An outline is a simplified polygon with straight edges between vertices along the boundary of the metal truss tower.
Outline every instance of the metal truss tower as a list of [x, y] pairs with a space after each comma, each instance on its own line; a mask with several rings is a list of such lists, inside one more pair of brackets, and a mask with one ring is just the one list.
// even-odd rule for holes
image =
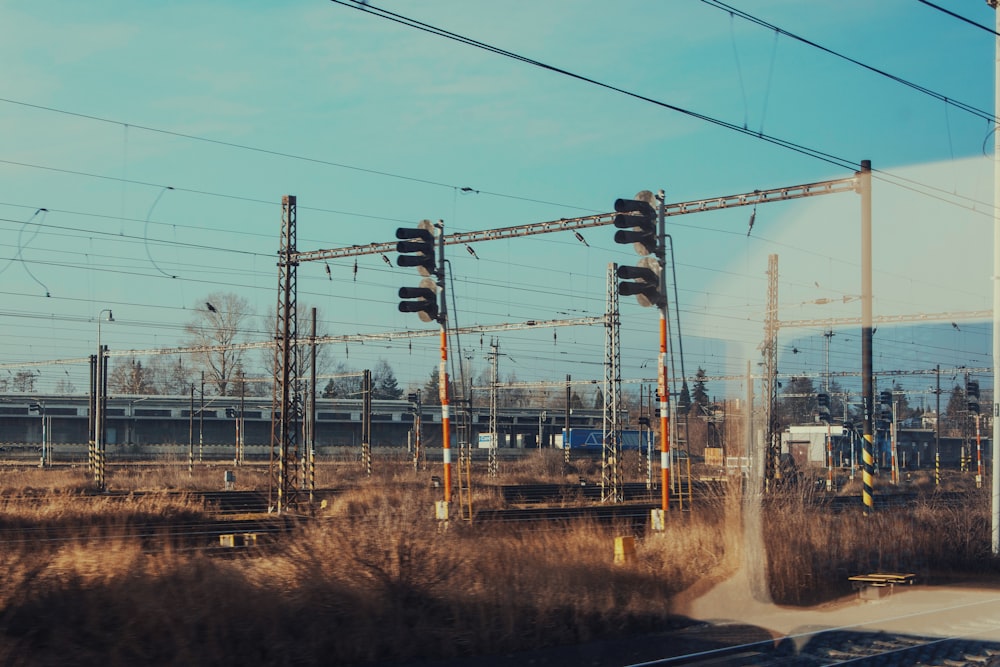
[[499, 437], [498, 430], [498, 395], [499, 375], [498, 370], [499, 344], [498, 339], [492, 339], [490, 343], [490, 354], [491, 372], [490, 395], [489, 427], [491, 436], [491, 440], [488, 451], [488, 475], [494, 478], [498, 476], [497, 450]]
[[622, 431], [620, 419], [622, 405], [621, 392], [620, 324], [617, 264], [609, 263], [608, 270], [605, 333], [605, 372], [603, 388], [604, 396], [603, 415], [602, 502], [623, 502], [623, 479], [621, 455], [622, 449]]
[[297, 210], [296, 197], [291, 194], [282, 197], [282, 218], [281, 241], [278, 256], [278, 282], [277, 313], [274, 338], [274, 372], [273, 385], [269, 504], [279, 513], [297, 508], [300, 501], [298, 492], [300, 471], [298, 438], [301, 410], [297, 336], [297, 271], [298, 263], [296, 245], [297, 233], [296, 228]]
[[780, 430], [778, 426], [777, 405], [777, 344], [778, 322], [778, 254], [770, 254], [768, 260], [767, 303], [765, 317], [765, 332], [762, 350], [764, 361], [763, 394], [765, 413], [765, 427], [764, 464], [766, 484], [771, 485], [780, 472], [777, 464], [780, 453]]

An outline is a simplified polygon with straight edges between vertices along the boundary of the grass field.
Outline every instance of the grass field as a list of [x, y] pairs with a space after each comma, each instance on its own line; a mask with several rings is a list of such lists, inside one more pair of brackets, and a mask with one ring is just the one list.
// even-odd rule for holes
[[[630, 527], [589, 523], [485, 526], [453, 521], [446, 529], [433, 519], [432, 504], [440, 495], [407, 465], [385, 466], [370, 480], [344, 465], [320, 471], [319, 486], [344, 489], [327, 506], [263, 549], [226, 553], [201, 548], [151, 547], [130, 534], [130, 526], [160, 522], [165, 527], [196, 521], [208, 512], [195, 498], [183, 495], [92, 496], [84, 470], [4, 469], [0, 511], [0, 665], [244, 664], [259, 665], [401, 663], [412, 659], [497, 653], [667, 629], [688, 622], [674, 613], [674, 598], [694, 585], [725, 578], [742, 565], [747, 540], [742, 529], [746, 499], [735, 493], [698, 499], [692, 511], [670, 513], [665, 532], [654, 534]], [[812, 488], [770, 494], [762, 506], [760, 540], [766, 555], [767, 586], [775, 603], [812, 605], [850, 593], [847, 575], [878, 569], [915, 572], [924, 584], [960, 575], [999, 580], [1000, 566], [990, 556], [988, 491], [972, 489], [961, 508], [936, 502], [933, 488], [914, 507], [871, 515], [819, 513], [811, 502]], [[111, 489], [219, 489], [222, 469], [200, 466], [192, 477], [184, 465], [111, 469]], [[499, 483], [577, 480], [581, 470], [566, 471], [555, 457], [541, 455], [534, 460], [505, 464]], [[626, 564], [613, 563], [614, 538], [635, 535], [637, 556]], [[484, 480], [474, 480], [474, 501], [488, 507], [499, 502]], [[240, 488], [268, 488], [264, 472], [239, 471]]]

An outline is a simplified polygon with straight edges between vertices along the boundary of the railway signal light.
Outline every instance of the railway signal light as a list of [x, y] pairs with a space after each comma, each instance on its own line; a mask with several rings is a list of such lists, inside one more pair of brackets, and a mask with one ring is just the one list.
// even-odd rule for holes
[[892, 417], [892, 404], [893, 400], [891, 391], [886, 390], [880, 392], [879, 397], [880, 409], [880, 417], [882, 420], [891, 421]]
[[622, 279], [618, 286], [618, 294], [625, 296], [636, 296], [637, 300], [641, 306], [646, 307], [653, 306], [662, 307], [666, 305], [666, 297], [660, 292], [660, 265], [654, 258], [646, 257], [639, 261], [638, 266], [619, 266], [616, 271], [618, 278]]
[[968, 381], [966, 385], [966, 395], [968, 411], [976, 414], [980, 413], [979, 388], [979, 383], [976, 381]]
[[616, 243], [627, 244], [632, 243], [639, 255], [648, 255], [657, 251], [657, 217], [656, 210], [651, 203], [654, 199], [652, 193], [644, 191], [637, 194], [637, 199], [617, 199], [614, 204], [614, 210], [620, 214], [615, 216], [614, 225], [620, 230], [615, 233], [614, 239]]
[[422, 321], [429, 322], [438, 320], [439, 310], [437, 300], [437, 286], [431, 278], [425, 278], [420, 283], [420, 287], [400, 287], [398, 294], [401, 299], [414, 299], [401, 301], [398, 306], [399, 312], [416, 312]]
[[816, 397], [818, 408], [818, 416], [820, 420], [828, 423], [831, 421], [830, 404], [830, 398], [828, 394], [824, 393], [818, 393]]
[[435, 238], [433, 224], [428, 220], [423, 220], [417, 228], [397, 228], [396, 232], [397, 244], [397, 252], [401, 253], [397, 258], [397, 265], [401, 267], [416, 267], [419, 273], [424, 276], [437, 275], [438, 271], [435, 259]]

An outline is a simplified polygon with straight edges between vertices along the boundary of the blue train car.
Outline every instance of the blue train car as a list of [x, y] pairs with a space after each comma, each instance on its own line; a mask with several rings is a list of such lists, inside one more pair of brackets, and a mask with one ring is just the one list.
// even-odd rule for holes
[[[602, 449], [604, 442], [604, 432], [599, 429], [587, 429], [578, 428], [569, 430], [569, 435], [567, 439], [565, 428], [561, 432], [561, 439], [557, 444], [558, 448], [566, 449], [567, 445], [571, 449]], [[622, 430], [622, 450], [629, 450], [645, 449], [647, 442], [652, 442], [653, 431]]]

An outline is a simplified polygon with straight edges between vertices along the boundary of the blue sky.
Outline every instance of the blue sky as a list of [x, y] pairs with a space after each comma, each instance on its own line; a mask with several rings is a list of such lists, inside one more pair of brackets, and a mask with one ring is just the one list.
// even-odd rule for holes
[[[671, 203], [849, 176], [851, 170], [597, 86], [405, 27], [332, 2], [64, 2], [7, 0], [0, 13], [0, 261], [4, 298], [0, 327], [0, 362], [36, 364], [42, 386], [60, 376], [86, 387], [84, 365], [42, 366], [45, 360], [83, 357], [96, 347], [96, 315], [113, 308], [116, 322], [102, 326], [102, 339], [115, 351], [184, 345], [183, 326], [213, 291], [235, 291], [254, 305], [247, 340], [267, 340], [274, 305], [281, 196], [297, 195], [300, 251], [393, 240], [394, 228], [442, 218], [447, 232], [496, 228], [609, 211], [615, 199], [662, 187]], [[704, 3], [381, 0], [371, 4], [629, 91], [856, 163], [871, 158], [875, 170], [875, 315], [988, 309], [991, 302], [992, 138], [985, 120]], [[749, 237], [747, 208], [671, 218], [687, 368], [734, 375], [760, 360], [768, 254], [779, 253], [781, 319], [859, 316], [859, 203], [853, 194], [760, 206]], [[733, 5], [790, 32], [981, 110], [993, 110], [994, 37], [912, 0], [823, 3], [762, 0]], [[585, 245], [568, 233], [476, 244], [477, 258], [451, 245], [459, 326], [600, 315], [604, 309], [607, 264], [634, 264], [631, 247], [615, 245], [611, 228], [584, 231]], [[411, 271], [388, 266], [376, 255], [330, 263], [332, 281], [319, 261], [299, 268], [300, 304], [319, 308], [321, 331], [334, 335], [413, 329], [428, 326], [396, 310], [396, 289], [419, 282]], [[501, 335], [502, 373], [523, 380], [602, 377], [603, 330], [568, 328]], [[989, 326], [964, 321], [930, 336], [886, 327], [876, 337], [876, 371], [906, 366], [989, 365]], [[436, 340], [334, 347], [334, 359], [362, 369], [386, 358], [403, 383], [423, 383], [437, 362]], [[623, 376], [654, 378], [657, 315], [622, 298]], [[822, 371], [823, 328], [782, 333], [778, 361], [781, 372]], [[831, 365], [860, 369], [859, 340], [847, 333], [831, 342]], [[993, 9], [979, 2], [944, 4], [972, 20], [992, 27]], [[488, 337], [463, 342], [476, 371], [484, 368]]]

